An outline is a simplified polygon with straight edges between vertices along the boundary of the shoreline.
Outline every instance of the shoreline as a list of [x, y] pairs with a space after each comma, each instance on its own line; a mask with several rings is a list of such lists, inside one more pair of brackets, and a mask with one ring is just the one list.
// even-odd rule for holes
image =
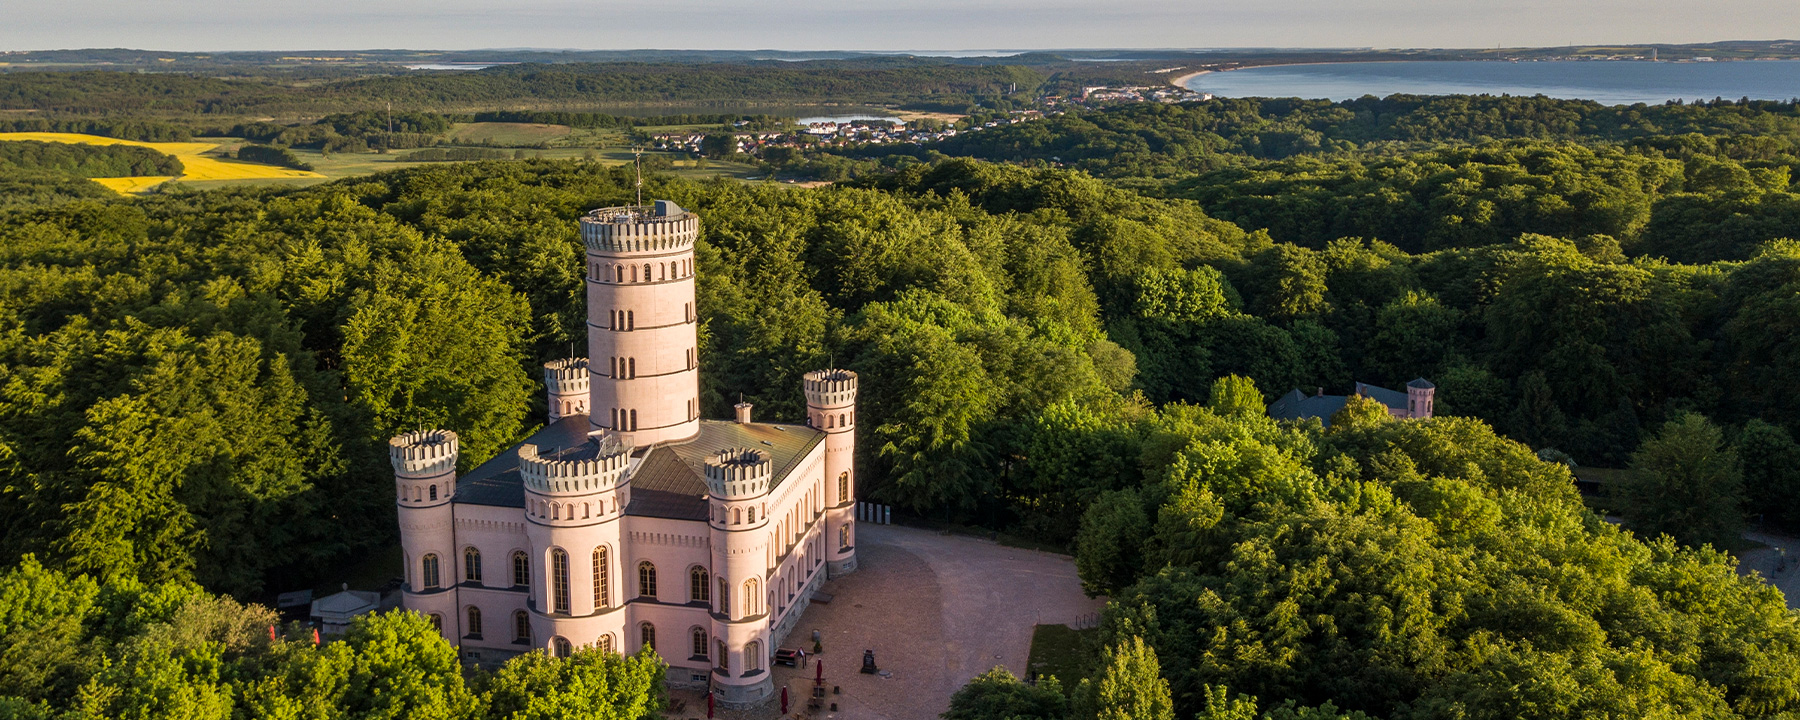
[[1182, 89], [1187, 89], [1187, 82], [1196, 77], [1214, 72], [1213, 70], [1202, 70], [1183, 74], [1179, 76], [1173, 77], [1166, 80], [1169, 84]]

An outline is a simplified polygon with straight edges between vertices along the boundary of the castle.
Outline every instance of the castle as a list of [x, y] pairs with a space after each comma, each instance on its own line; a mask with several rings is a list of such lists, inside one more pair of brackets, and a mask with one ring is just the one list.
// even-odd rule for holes
[[458, 477], [458, 436], [447, 429], [410, 432], [390, 440], [405, 565], [403, 605], [428, 616], [467, 661], [488, 664], [537, 648], [562, 656], [583, 645], [627, 654], [652, 647], [667, 664], [670, 684], [710, 689], [726, 705], [752, 705], [771, 697], [770, 659], [824, 580], [856, 570], [854, 513], [855, 373], [832, 369], [807, 373], [802, 381], [808, 412], [805, 425], [753, 422], [750, 405], [739, 403], [733, 421], [704, 420], [699, 414], [694, 251], [700, 219], [669, 201], [597, 210], [579, 219], [585, 251], [589, 357], [558, 360], [544, 365], [550, 422], [533, 436]]

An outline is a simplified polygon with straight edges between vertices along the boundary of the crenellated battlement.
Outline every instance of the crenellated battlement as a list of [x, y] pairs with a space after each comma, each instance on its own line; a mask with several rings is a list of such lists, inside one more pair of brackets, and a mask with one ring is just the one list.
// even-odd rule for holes
[[731, 499], [749, 497], [763, 494], [768, 491], [772, 474], [772, 457], [764, 451], [745, 448], [733, 448], [720, 451], [707, 457], [705, 464], [705, 473], [710, 492], [717, 497]]
[[590, 388], [589, 363], [588, 358], [565, 358], [548, 362], [543, 365], [544, 381], [550, 395], [575, 395], [588, 393]]
[[629, 447], [610, 437], [600, 441], [591, 440], [581, 446], [560, 451], [548, 457], [534, 444], [522, 444], [517, 451], [520, 475], [527, 489], [540, 494], [582, 494], [613, 489], [624, 475], [629, 463]]
[[808, 406], [830, 408], [850, 405], [854, 403], [857, 393], [857, 375], [852, 371], [837, 369], [825, 369], [806, 373], [803, 377], [803, 388]]
[[670, 201], [658, 201], [653, 205], [609, 207], [592, 211], [580, 219], [582, 239], [590, 252], [606, 254], [649, 252], [664, 252], [691, 248], [696, 240], [699, 228], [699, 218]]
[[459, 455], [459, 438], [453, 431], [433, 429], [408, 432], [390, 439], [390, 459], [396, 474], [403, 477], [423, 478], [435, 476], [454, 470]]

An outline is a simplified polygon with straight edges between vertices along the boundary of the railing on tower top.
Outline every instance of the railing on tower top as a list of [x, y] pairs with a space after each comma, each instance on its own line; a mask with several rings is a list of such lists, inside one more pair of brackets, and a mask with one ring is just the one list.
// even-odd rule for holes
[[621, 206], [596, 209], [589, 212], [586, 217], [591, 220], [611, 224], [667, 222], [687, 219], [692, 214], [684, 210], [671, 215], [658, 215], [656, 205], [639, 205], [637, 206]]

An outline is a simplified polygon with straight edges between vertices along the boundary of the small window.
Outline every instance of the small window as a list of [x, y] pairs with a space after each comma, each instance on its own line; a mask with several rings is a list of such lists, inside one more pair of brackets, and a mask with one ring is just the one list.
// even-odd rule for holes
[[752, 524], [756, 523], [756, 508], [751, 506], [748, 510], [748, 522]]
[[845, 525], [840, 527], [839, 537], [840, 545], [840, 550], [844, 550], [850, 548], [850, 525]]
[[652, 563], [645, 561], [638, 566], [640, 596], [654, 599], [657, 595], [657, 584], [656, 569]]
[[746, 674], [760, 669], [760, 642], [752, 641], [745, 644], [744, 655], [744, 667]]
[[656, 634], [654, 626], [647, 622], [640, 625], [640, 637], [641, 647], [648, 648], [652, 650], [656, 650]]
[[603, 652], [614, 653], [614, 643], [613, 636], [609, 633], [600, 635], [598, 642], [598, 646]]
[[512, 564], [513, 586], [518, 587], [524, 587], [530, 585], [530, 565], [528, 557], [524, 552], [515, 552], [512, 556]]
[[729, 594], [727, 580], [721, 577], [717, 579], [718, 589], [718, 595], [717, 599], [719, 611], [728, 615], [730, 614]]
[[708, 636], [706, 630], [696, 627], [691, 630], [692, 655], [695, 657], [708, 657]]
[[638, 429], [638, 424], [637, 411], [633, 409], [630, 410], [629, 419], [630, 430], [635, 431]]
[[440, 633], [442, 632], [443, 626], [443, 616], [437, 613], [431, 613], [429, 616], [430, 621], [434, 629]]
[[606, 547], [600, 547], [595, 549], [592, 555], [594, 609], [598, 611], [610, 607], [610, 584], [609, 580], [610, 568], [609, 555]]
[[729, 655], [728, 650], [723, 640], [716, 640], [717, 666], [724, 671], [729, 672]]
[[514, 626], [514, 641], [529, 643], [531, 638], [531, 630], [529, 618], [525, 611], [516, 611], [513, 616]]
[[710, 586], [708, 572], [703, 568], [697, 566], [690, 569], [690, 602], [703, 603], [710, 603]]
[[434, 484], [428, 487], [428, 499], [435, 502], [438, 498], [438, 486]]
[[550, 611], [572, 613], [572, 605], [570, 599], [569, 567], [567, 553], [560, 549], [554, 549], [551, 554], [552, 573], [554, 598]]
[[465, 582], [478, 583], [482, 581], [481, 555], [478, 549], [471, 546], [466, 548], [464, 556]]
[[428, 554], [422, 558], [422, 586], [426, 589], [437, 589], [440, 583], [438, 555]]
[[566, 639], [562, 637], [555, 637], [552, 642], [552, 650], [555, 657], [562, 658], [568, 658], [572, 653], [572, 648], [570, 642]]
[[838, 481], [838, 500], [839, 504], [850, 501], [851, 497], [849, 482], [849, 476], [848, 472], [841, 472]]
[[466, 610], [466, 623], [467, 635], [472, 638], [479, 639], [482, 634], [482, 616], [479, 608], [474, 606], [469, 606]]

